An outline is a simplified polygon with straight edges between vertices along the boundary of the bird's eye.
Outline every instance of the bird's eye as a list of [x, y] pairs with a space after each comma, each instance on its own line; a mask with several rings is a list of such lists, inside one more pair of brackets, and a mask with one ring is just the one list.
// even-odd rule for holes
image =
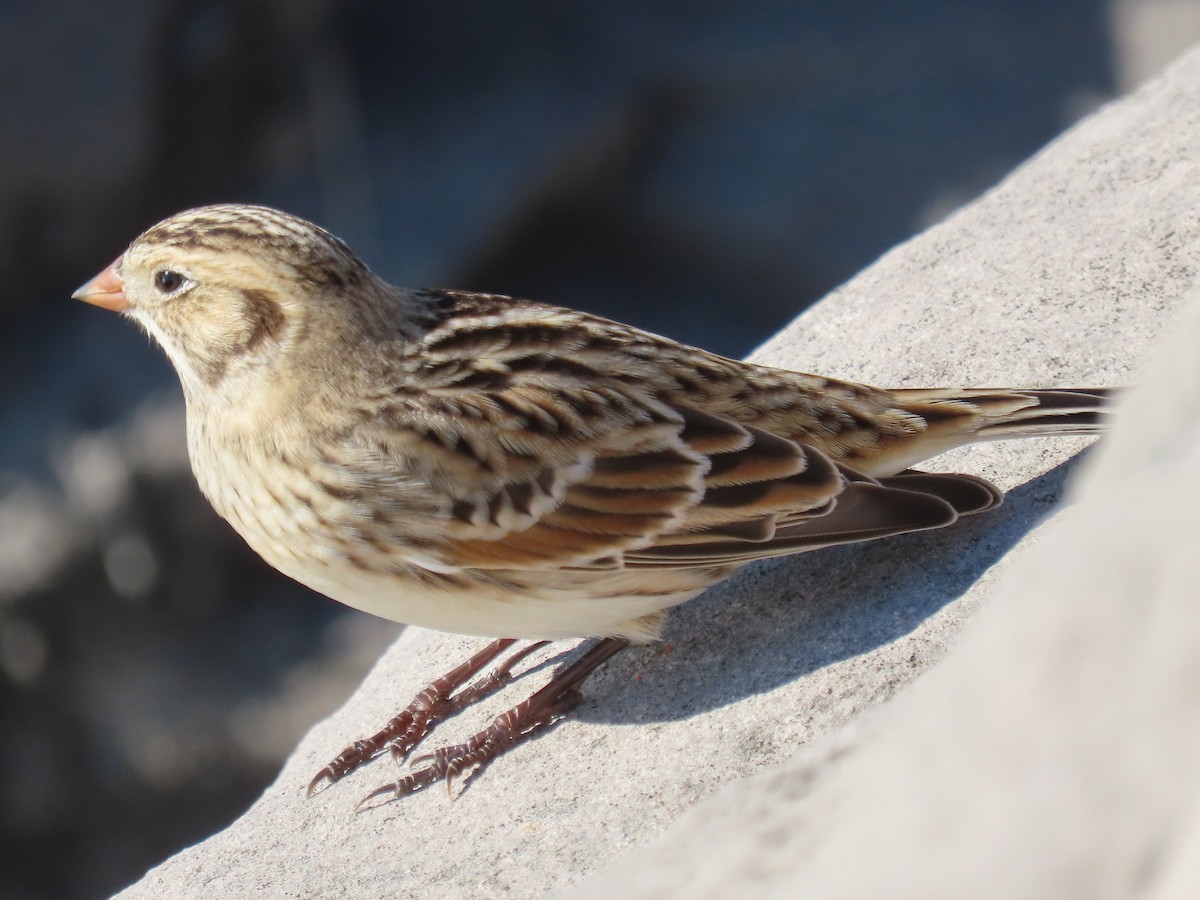
[[183, 285], [186, 280], [185, 276], [178, 272], [168, 269], [164, 269], [156, 272], [154, 276], [154, 284], [157, 290], [164, 294], [170, 294], [175, 292]]

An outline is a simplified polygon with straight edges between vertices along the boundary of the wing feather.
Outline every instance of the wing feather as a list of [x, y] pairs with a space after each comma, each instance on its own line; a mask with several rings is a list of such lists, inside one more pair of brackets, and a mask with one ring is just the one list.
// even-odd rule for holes
[[[672, 343], [590, 317], [526, 305], [500, 317], [480, 298], [455, 301], [468, 306], [431, 332], [411, 357], [420, 377], [397, 374], [397, 389], [350, 431], [364, 455], [354, 474], [365, 492], [408, 492], [395, 508], [412, 507], [417, 496], [436, 513], [421, 519], [434, 533], [422, 549], [448, 567], [506, 570], [720, 566], [945, 525], [998, 503], [1001, 494], [983, 479], [907, 471], [892, 476], [884, 464], [863, 475], [858, 460], [916, 440], [923, 430], [947, 429], [947, 437], [984, 418], [1008, 428], [1041, 421], [1026, 408], [1073, 413], [1096, 402], [1090, 393], [896, 392], [906, 402], [896, 407], [887, 392], [793, 373], [759, 374], [752, 392], [740, 363], [695, 351], [681, 358]], [[343, 445], [331, 457], [354, 460]], [[752, 409], [739, 404], [740, 396], [755, 398]]]

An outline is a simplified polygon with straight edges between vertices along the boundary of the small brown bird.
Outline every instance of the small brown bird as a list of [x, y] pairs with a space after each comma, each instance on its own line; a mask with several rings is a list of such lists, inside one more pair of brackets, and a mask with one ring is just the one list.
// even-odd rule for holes
[[1001, 491], [977, 476], [915, 472], [911, 465], [968, 442], [1029, 436], [1098, 433], [1107, 390], [885, 389], [739, 362], [582, 312], [495, 295], [395, 288], [379, 279], [338, 238], [301, 219], [263, 206], [219, 205], [182, 212], [152, 227], [74, 297], [131, 316], [164, 348], [179, 374], [186, 398], [189, 454], [200, 487], [217, 511], [275, 568], [331, 598], [390, 620], [500, 639], [433, 684], [379, 734], [351, 746], [313, 779], [309, 792], [388, 750], [405, 758], [437, 722], [499, 688], [531, 646], [509, 655], [485, 679], [467, 684], [519, 639], [602, 638], [544, 687], [465, 743], [431, 753], [426, 766], [368, 796], [402, 795], [486, 764], [519, 741], [549, 726], [579, 702], [579, 686], [591, 671], [629, 643], [655, 640], [666, 611], [755, 560], [944, 526], [1001, 503]]

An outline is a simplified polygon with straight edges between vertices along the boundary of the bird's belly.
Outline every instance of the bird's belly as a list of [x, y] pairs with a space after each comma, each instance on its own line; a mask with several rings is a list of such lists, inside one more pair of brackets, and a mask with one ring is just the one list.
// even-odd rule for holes
[[[450, 632], [483, 636], [549, 640], [595, 636], [622, 636], [639, 642], [656, 639], [660, 625], [658, 612], [698, 594], [704, 586], [694, 586], [667, 594], [609, 594], [603, 583], [560, 590], [549, 590], [539, 585], [518, 586], [492, 573], [470, 571], [457, 574], [431, 573], [410, 567], [407, 572], [382, 573], [344, 566], [328, 567], [309, 565], [292, 570], [279, 566], [284, 572], [314, 590], [351, 607], [393, 621]], [[507, 573], [510, 578], [524, 573]]]
[[293, 579], [345, 605], [392, 621], [456, 633], [497, 637], [548, 639], [617, 636], [643, 642], [658, 636], [662, 610], [693, 597], [737, 568], [667, 570], [656, 575], [620, 570], [547, 569], [530, 571], [455, 570], [397, 535], [375, 535], [368, 541], [356, 520], [333, 521], [319, 517], [311, 504], [287, 501], [289, 495], [300, 496], [303, 486], [289, 488], [278, 471], [273, 486], [258, 478], [245, 478], [244, 472], [259, 470], [250, 466], [233, 469], [196, 471], [202, 488], [216, 509], [269, 564]]

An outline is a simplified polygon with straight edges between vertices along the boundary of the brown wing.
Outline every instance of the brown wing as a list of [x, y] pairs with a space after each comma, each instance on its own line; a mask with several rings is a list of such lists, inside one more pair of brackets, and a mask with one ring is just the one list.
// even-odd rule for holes
[[[959, 513], [994, 504], [997, 492], [977, 479], [953, 476], [907, 476], [904, 484], [876, 481], [832, 460], [805, 437], [790, 439], [761, 426], [766, 414], [732, 415], [744, 364], [679, 347], [672, 342], [566, 310], [518, 304], [498, 311], [496, 298], [454, 296], [460, 307], [430, 331], [395, 378], [396, 389], [353, 435], [365, 448], [357, 477], [381, 494], [404, 493], [397, 510], [424, 505], [428, 548], [446, 566], [489, 569], [602, 568], [649, 565], [695, 566], [744, 561], [949, 524]], [[780, 372], [769, 404], [783, 408], [805, 390]]]
[[[570, 393], [523, 390], [520, 400], [510, 396], [491, 405], [490, 433], [451, 441], [407, 426], [403, 431], [410, 446], [400, 453], [411, 476], [437, 487], [430, 493], [446, 497], [436, 555], [447, 566], [498, 570], [667, 566], [690, 567], [734, 563], [948, 525], [960, 514], [992, 506], [1000, 496], [988, 483], [968, 476], [906, 474], [878, 482], [837, 465], [815, 448], [697, 410], [646, 403], [638, 416], [624, 407], [634, 396], [610, 397], [604, 413], [585, 409]], [[564, 430], [562, 408], [552, 417], [546, 407], [569, 407], [576, 428]], [[594, 414], [604, 420], [580, 429]]]
[[[501, 486], [495, 493], [458, 506], [461, 524], [440, 554], [449, 564], [475, 568], [519, 569], [555, 566], [620, 567], [630, 553], [668, 541], [695, 543], [727, 541], [760, 547], [773, 538], [778, 520], [785, 515], [797, 520], [826, 514], [847, 483], [836, 467], [821, 453], [752, 428], [689, 409], [675, 409], [670, 427], [615, 429], [580, 446], [577, 458], [529, 481]], [[514, 507], [509, 500], [516, 495], [527, 501]], [[496, 528], [508, 517], [509, 527]]]
[[710, 535], [682, 533], [663, 536], [655, 547], [626, 554], [625, 563], [627, 567], [698, 566], [738, 563], [808, 551], [841, 544], [861, 542], [916, 531], [943, 527], [953, 523], [958, 517], [990, 509], [1002, 503], [1002, 493], [988, 481], [971, 475], [922, 473], [913, 471], [877, 481], [840, 467], [848, 482], [827, 511], [820, 515], [782, 516], [770, 537], [759, 543], [721, 539]]

